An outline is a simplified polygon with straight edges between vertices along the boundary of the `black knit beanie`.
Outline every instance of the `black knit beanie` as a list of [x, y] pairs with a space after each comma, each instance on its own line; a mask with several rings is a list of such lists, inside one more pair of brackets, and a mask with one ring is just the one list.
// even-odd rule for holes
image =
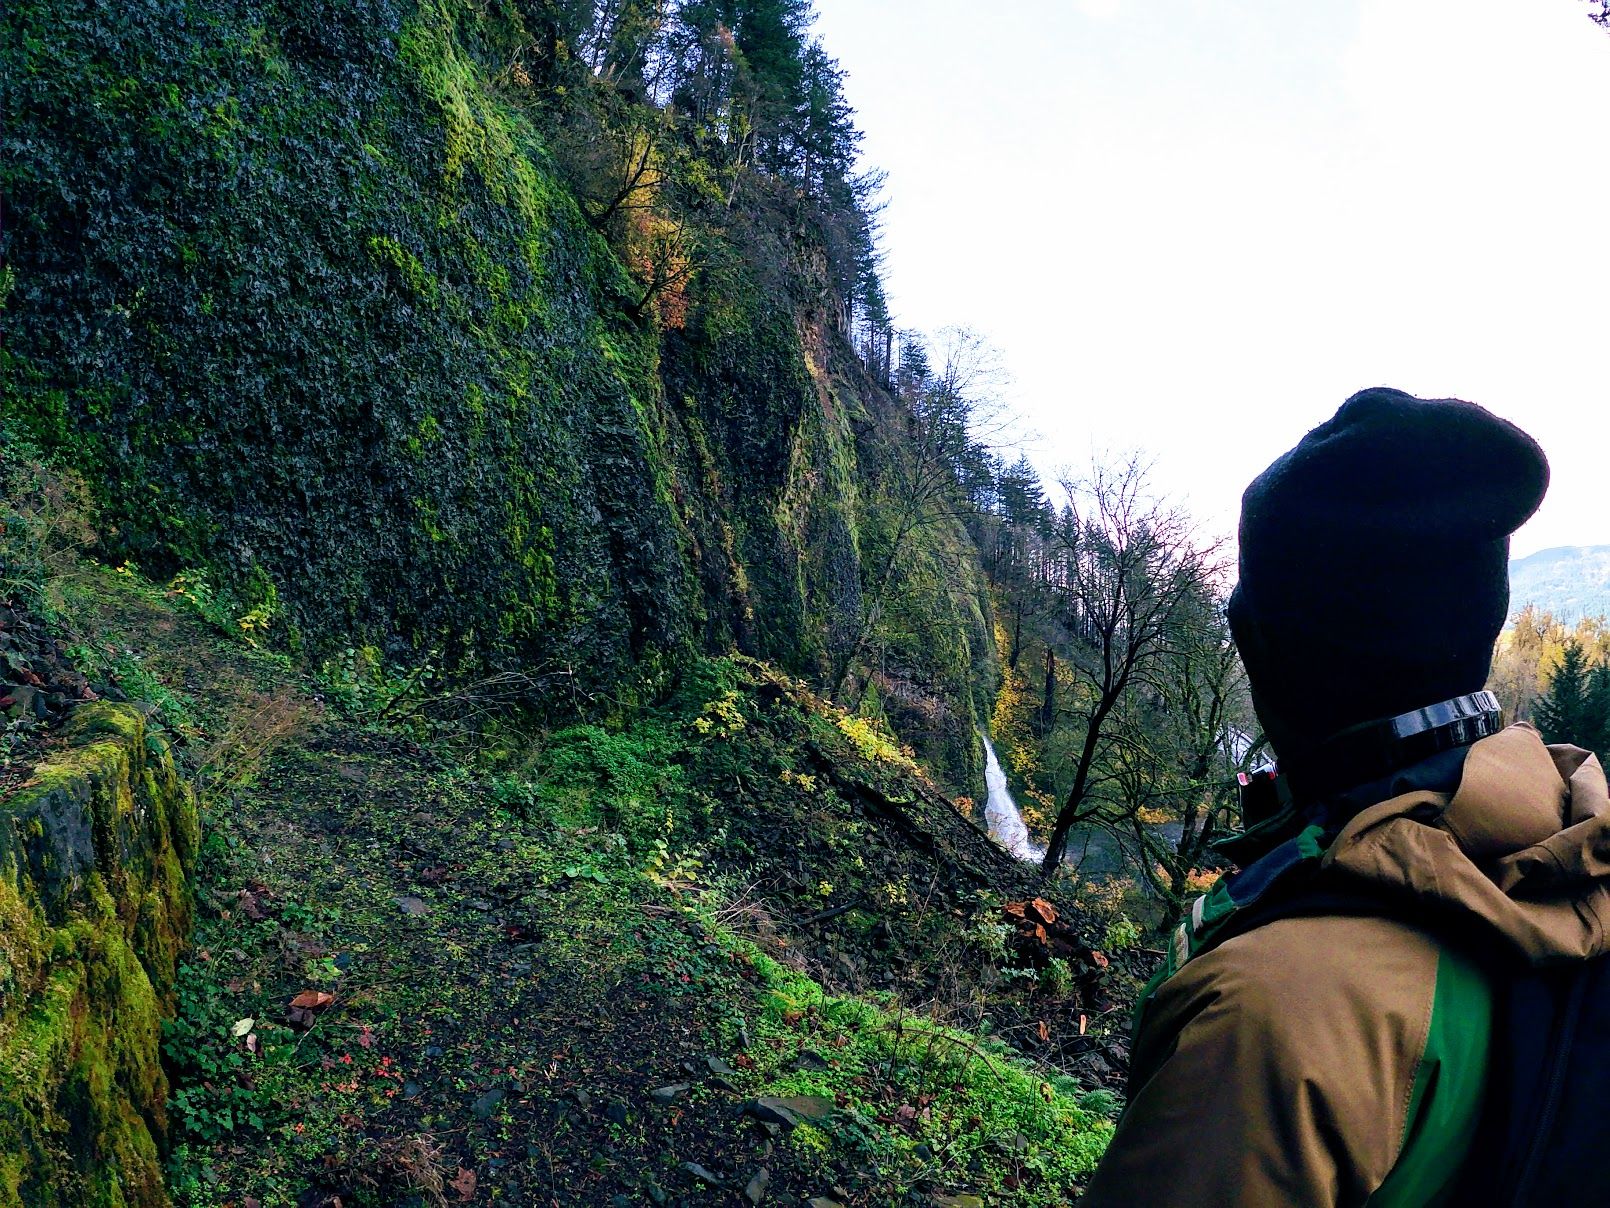
[[1229, 601], [1229, 624], [1247, 670], [1257, 717], [1284, 767], [1302, 761], [1319, 743], [1347, 728], [1483, 689], [1493, 646], [1508, 613], [1508, 536], [1536, 511], [1548, 484], [1548, 466], [1541, 448], [1520, 429], [1471, 403], [1450, 399], [1422, 400], [1396, 390], [1376, 387], [1351, 396], [1330, 421], [1316, 428], [1254, 480], [1243, 495], [1239, 540], [1240, 580]]

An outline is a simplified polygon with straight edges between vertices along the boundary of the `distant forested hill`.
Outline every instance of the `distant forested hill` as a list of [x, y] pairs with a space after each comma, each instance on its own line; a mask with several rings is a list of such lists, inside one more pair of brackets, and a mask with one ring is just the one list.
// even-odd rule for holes
[[1610, 614], [1610, 545], [1558, 547], [1544, 550], [1510, 562], [1512, 614], [1528, 604], [1533, 604], [1569, 625], [1584, 617]]

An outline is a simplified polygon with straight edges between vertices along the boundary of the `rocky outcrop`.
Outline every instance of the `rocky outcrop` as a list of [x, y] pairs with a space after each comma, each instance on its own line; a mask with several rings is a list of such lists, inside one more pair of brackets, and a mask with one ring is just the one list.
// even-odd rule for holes
[[176, 965], [192, 919], [191, 874], [200, 833], [194, 794], [178, 775], [167, 744], [132, 706], [104, 702], [79, 705], [66, 728], [66, 745], [39, 766], [24, 786], [0, 804], [0, 1205], [165, 1205], [160, 1156], [165, 1137], [167, 1085], [159, 1057], [161, 1019], [171, 1008]]

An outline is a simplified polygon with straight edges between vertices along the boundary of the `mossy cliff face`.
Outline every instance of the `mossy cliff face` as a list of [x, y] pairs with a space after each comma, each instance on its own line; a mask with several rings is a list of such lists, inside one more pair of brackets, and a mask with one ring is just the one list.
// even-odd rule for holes
[[[752, 652], [821, 683], [857, 630], [865, 585], [882, 575], [863, 537], [881, 502], [863, 467], [862, 446], [899, 438], [865, 397], [873, 389], [825, 317], [835, 311], [817, 247], [783, 200], [760, 200], [706, 240], [680, 325], [664, 327], [638, 305], [642, 288], [582, 216], [546, 148], [544, 99], [506, 70], [535, 40], [516, 4], [431, 0], [155, 0], [134, 7], [105, 0], [14, 0], [0, 16], [0, 71], [14, 100], [0, 135], [0, 202], [4, 203], [0, 409], [12, 428], [81, 468], [100, 491], [109, 548], [160, 573], [212, 567], [252, 604], [274, 598], [288, 623], [315, 649], [373, 641], [399, 660], [438, 650], [451, 667], [520, 667], [562, 701], [613, 697], [696, 649]], [[920, 678], [943, 696], [948, 728], [941, 774], [960, 787], [976, 781], [969, 668], [988, 645], [970, 602], [940, 590], [912, 604]], [[938, 562], [974, 556], [960, 535]]]
[[46, 449], [68, 455], [99, 485], [114, 546], [163, 572], [201, 565], [221, 568], [246, 590], [273, 584], [293, 623], [316, 643], [362, 638], [517, 657], [528, 667], [612, 670], [684, 637], [690, 603], [675, 517], [654, 467], [658, 464], [652, 334], [612, 303], [631, 283], [546, 169], [535, 130], [484, 77], [473, 49], [504, 33], [435, 3], [70, 3], [25, 1], [7, 11], [0, 62], [21, 110], [5, 136], [6, 259], [14, 276], [6, 302], [5, 409]]
[[0, 804], [0, 1205], [165, 1205], [159, 1153], [166, 1131], [166, 1081], [159, 1060], [160, 1020], [169, 1012], [176, 962], [193, 914], [187, 875], [194, 863], [199, 829], [194, 796], [177, 775], [166, 744], [132, 707], [103, 703], [80, 706], [68, 728], [68, 746], [37, 769], [31, 784]]

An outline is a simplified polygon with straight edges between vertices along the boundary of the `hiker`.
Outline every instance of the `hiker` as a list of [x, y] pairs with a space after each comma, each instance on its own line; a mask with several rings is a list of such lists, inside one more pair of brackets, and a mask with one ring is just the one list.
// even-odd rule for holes
[[[1382, 1206], [1501, 1202], [1497, 1183], [1460, 1191], [1461, 1179], [1513, 1155], [1502, 1131], [1535, 1127], [1512, 1102], [1484, 1115], [1484, 1098], [1506, 1095], [1508, 990], [1526, 970], [1599, 970], [1583, 963], [1610, 946], [1610, 801], [1597, 757], [1573, 746], [1546, 746], [1530, 725], [1501, 726], [1496, 698], [1483, 691], [1494, 642], [1508, 615], [1508, 537], [1538, 508], [1549, 479], [1544, 453], [1524, 432], [1475, 405], [1379, 388], [1358, 393], [1259, 476], [1243, 494], [1239, 580], [1228, 609], [1257, 714], [1281, 769], [1225, 851], [1242, 871], [1217, 883], [1180, 927], [1139, 1009], [1127, 1110], [1081, 1205], [1359, 1205]], [[1610, 1187], [1600, 1186], [1558, 1203], [1610, 1203]]]

